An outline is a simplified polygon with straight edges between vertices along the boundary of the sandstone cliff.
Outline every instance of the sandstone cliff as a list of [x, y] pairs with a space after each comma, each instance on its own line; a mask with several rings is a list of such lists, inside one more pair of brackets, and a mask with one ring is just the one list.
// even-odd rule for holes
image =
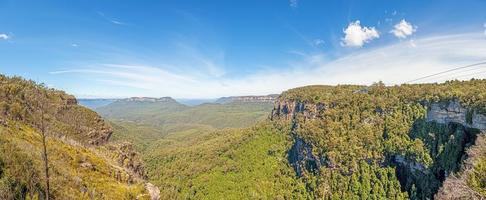
[[431, 104], [427, 113], [427, 121], [434, 121], [438, 123], [447, 124], [451, 122], [459, 123], [466, 127], [473, 128], [481, 130], [486, 130], [486, 116], [480, 114], [476, 111], [463, 107], [458, 100], [453, 100], [448, 102], [442, 103], [433, 103]]
[[222, 104], [229, 103], [272, 103], [277, 99], [278, 95], [271, 94], [273, 95], [259, 96], [240, 96], [224, 97], [220, 98], [215, 102], [218, 103]]

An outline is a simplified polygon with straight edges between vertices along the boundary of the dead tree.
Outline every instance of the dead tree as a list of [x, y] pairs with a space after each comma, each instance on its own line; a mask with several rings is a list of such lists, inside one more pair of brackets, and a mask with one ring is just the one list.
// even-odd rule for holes
[[[49, 200], [50, 187], [49, 184], [49, 172], [48, 161], [47, 146], [46, 142], [47, 136], [45, 122], [44, 109], [44, 105], [40, 107], [41, 111], [41, 128], [40, 126], [41, 132], [42, 143], [43, 153], [42, 151], [44, 164], [45, 175], [46, 179], [45, 180], [46, 187], [45, 190], [46, 196], [46, 200]], [[43, 104], [45, 103], [40, 103]]]
[[46, 120], [47, 120], [45, 115], [48, 108], [49, 103], [47, 97], [47, 95], [40, 86], [35, 88], [34, 93], [33, 105], [27, 105], [31, 108], [29, 109], [34, 119], [34, 124], [37, 124], [37, 128], [41, 131], [40, 132], [42, 147], [42, 158], [44, 167], [45, 179], [45, 186], [46, 184], [45, 193], [45, 199], [48, 200], [50, 199], [49, 169], [49, 165], [47, 149], [47, 138], [48, 134]]

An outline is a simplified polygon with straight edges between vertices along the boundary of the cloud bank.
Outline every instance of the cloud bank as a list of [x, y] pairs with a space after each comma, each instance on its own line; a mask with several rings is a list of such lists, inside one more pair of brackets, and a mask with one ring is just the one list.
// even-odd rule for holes
[[[368, 85], [381, 80], [387, 84], [400, 84], [421, 77], [460, 66], [486, 60], [486, 41], [483, 34], [465, 34], [434, 36], [427, 37], [414, 40], [415, 48], [406, 42], [399, 42], [374, 49], [362, 49], [357, 52], [332, 60], [326, 60], [324, 54], [302, 54], [300, 59], [294, 61], [293, 64], [276, 70], [259, 71], [234, 78], [207, 76], [197, 76], [180, 72], [176, 73], [153, 66], [103, 64], [80, 68], [75, 70], [55, 71], [50, 73], [54, 75], [65, 75], [74, 74], [88, 77], [93, 81], [112, 86], [126, 87], [132, 90], [123, 95], [130, 96], [170, 96], [178, 98], [211, 98], [223, 96], [244, 95], [256, 95], [278, 93], [291, 88], [315, 84], [326, 84], [330, 85], [343, 84], [361, 84]], [[452, 79], [486, 78], [486, 66], [479, 66], [474, 68], [423, 80], [421, 82], [439, 82]], [[120, 96], [104, 92], [101, 97], [107, 97]], [[96, 95], [96, 90], [91, 93]]]

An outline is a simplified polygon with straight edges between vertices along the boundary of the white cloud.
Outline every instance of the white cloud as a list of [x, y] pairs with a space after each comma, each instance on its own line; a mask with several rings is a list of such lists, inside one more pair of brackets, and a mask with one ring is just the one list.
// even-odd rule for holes
[[316, 47], [323, 46], [325, 43], [325, 41], [321, 39], [315, 39], [312, 41], [312, 45]]
[[370, 41], [374, 39], [379, 38], [379, 34], [377, 30], [373, 27], [362, 27], [359, 20], [350, 23], [347, 28], [343, 31], [346, 35], [342, 39], [341, 45], [343, 46], [354, 47], [362, 47], [365, 43], [369, 43]]
[[[413, 43], [417, 45], [413, 48], [409, 42], [400, 42], [374, 49], [362, 49], [348, 55], [332, 60], [325, 59], [325, 54], [302, 54], [301, 58], [293, 61], [289, 65], [235, 77], [211, 77], [199, 76], [185, 72], [173, 72], [154, 66], [126, 65], [94, 65], [72, 70], [50, 72], [59, 75], [79, 75], [90, 81], [103, 83], [105, 84], [96, 84], [96, 88], [90, 87], [82, 91], [66, 88], [70, 93], [95, 95], [100, 97], [129, 96], [170, 96], [178, 98], [211, 98], [223, 96], [246, 95], [258, 95], [278, 93], [291, 88], [315, 84], [335, 85], [340, 84], [362, 84], [367, 85], [380, 80], [388, 84], [400, 84], [414, 79], [460, 66], [486, 60], [486, 42], [482, 33], [470, 34], [447, 35], [422, 38], [414, 38]], [[421, 82], [440, 82], [455, 78], [461, 79], [480, 78], [486, 78], [486, 73], [479, 70], [485, 70], [484, 66], [464, 71], [459, 71], [423, 80]], [[119, 86], [120, 90], [112, 89]]]
[[410, 23], [403, 19], [400, 22], [394, 25], [394, 29], [389, 32], [393, 34], [397, 37], [401, 39], [404, 39], [416, 32], [417, 28], [418, 27], [414, 26]]
[[70, 45], [73, 47], [78, 47], [78, 44], [74, 43]]
[[10, 39], [10, 36], [6, 34], [2, 33], [1, 35], [0, 33], [0, 39], [6, 40]]
[[294, 8], [298, 7], [298, 0], [289, 0], [290, 6]]

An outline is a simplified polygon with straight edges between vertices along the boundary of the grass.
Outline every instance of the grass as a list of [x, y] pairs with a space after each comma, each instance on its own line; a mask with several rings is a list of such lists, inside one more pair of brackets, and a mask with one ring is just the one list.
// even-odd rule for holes
[[[48, 147], [49, 165], [51, 176], [50, 180], [51, 190], [55, 196], [70, 199], [88, 199], [92, 197], [99, 199], [130, 199], [146, 192], [142, 183], [137, 183], [131, 184], [127, 183], [128, 175], [124, 172], [109, 163], [111, 162], [100, 155], [96, 148], [88, 148], [68, 140], [61, 140], [53, 137], [49, 137], [48, 142]], [[0, 140], [3, 144], [1, 148], [5, 155], [12, 155], [12, 151], [21, 152], [27, 160], [31, 160], [36, 174], [39, 176], [38, 183], [44, 187], [44, 177], [42, 172], [43, 168], [42, 161], [40, 154], [41, 150], [40, 135], [28, 126], [20, 124], [16, 124], [17, 128], [12, 127], [8, 128], [0, 128], [1, 135]], [[14, 164], [6, 165], [4, 170], [12, 172], [21, 167], [17, 160], [9, 160], [11, 156], [3, 156], [2, 159]], [[114, 173], [120, 173], [122, 178], [118, 179], [114, 177]], [[15, 176], [15, 172], [10, 174]], [[17, 177], [11, 177], [13, 180]]]

